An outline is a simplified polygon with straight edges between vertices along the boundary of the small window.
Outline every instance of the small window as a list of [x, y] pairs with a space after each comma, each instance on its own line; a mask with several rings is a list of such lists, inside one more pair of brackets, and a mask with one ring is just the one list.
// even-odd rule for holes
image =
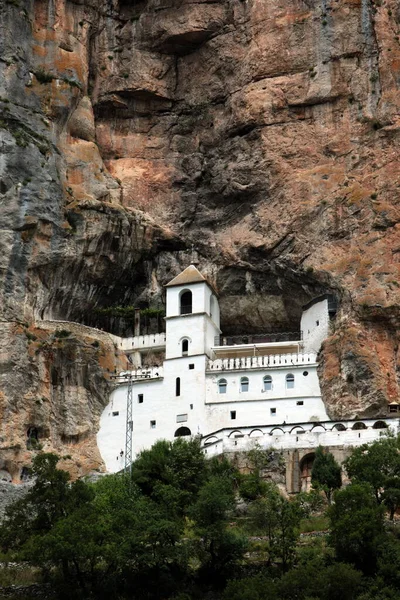
[[303, 377], [304, 375], [305, 377], [308, 376], [309, 372], [308, 374], [308, 371], [304, 371], [303, 373]]
[[230, 418], [233, 420], [237, 419], [236, 418], [236, 411], [230, 411]]
[[226, 379], [220, 379], [218, 382], [218, 390], [220, 394], [226, 394], [227, 388], [227, 383]]
[[177, 397], [180, 396], [180, 379], [178, 376], [176, 379], [176, 395]]
[[286, 389], [293, 389], [294, 387], [294, 375], [292, 374], [288, 374], [286, 377]]
[[319, 326], [320, 323], [318, 319], [316, 322], [316, 326]]
[[276, 415], [276, 408], [271, 408], [270, 410], [270, 414], [272, 415]]
[[193, 410], [193, 404], [190, 404], [190, 409]]
[[399, 409], [399, 406], [397, 405], [389, 405], [389, 412], [392, 413], [397, 413]]
[[150, 423], [150, 427], [151, 429], [155, 429], [156, 427], [156, 422], [155, 420], [151, 420]]
[[264, 391], [271, 391], [272, 389], [272, 377], [270, 376], [265, 376], [263, 380], [263, 386]]
[[188, 355], [188, 351], [189, 341], [186, 339], [185, 338], [182, 342], [182, 356], [186, 356]]
[[248, 392], [249, 390], [249, 379], [246, 377], [242, 377], [240, 381], [240, 391], [243, 392]]
[[144, 395], [142, 394], [138, 394], [138, 403], [143, 403], [144, 397]]
[[295, 403], [299, 406], [300, 406], [304, 405], [304, 401], [298, 401]]
[[195, 366], [194, 364], [189, 364], [188, 366], [189, 370], [194, 370]]
[[119, 416], [119, 411], [113, 411], [112, 414], [113, 417], [118, 416]]

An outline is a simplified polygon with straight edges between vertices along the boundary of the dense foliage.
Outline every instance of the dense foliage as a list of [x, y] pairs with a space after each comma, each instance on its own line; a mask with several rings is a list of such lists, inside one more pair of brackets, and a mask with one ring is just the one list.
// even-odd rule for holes
[[[45, 453], [37, 454], [33, 466], [34, 483], [27, 496], [9, 508], [1, 530], [1, 547], [9, 560], [26, 561], [41, 568], [45, 580], [50, 581], [58, 598], [81, 598], [147, 600], [160, 599], [187, 600], [207, 597], [211, 600], [378, 600], [400, 599], [400, 531], [387, 517], [393, 518], [396, 512], [399, 469], [400, 439], [388, 436], [370, 445], [355, 450], [345, 464], [352, 482], [341, 490], [337, 464], [329, 453], [317, 450], [312, 476], [316, 490], [287, 499], [283, 497], [275, 484], [263, 480], [262, 471], [271, 456], [259, 448], [249, 457], [253, 467], [251, 474], [241, 475], [226, 459], [206, 461], [196, 440], [158, 441], [151, 450], [142, 452], [132, 467], [131, 478], [124, 475], [105, 476], [95, 483], [80, 481], [71, 483], [59, 457]], [[318, 535], [301, 535], [310, 523], [322, 532]], [[328, 507], [320, 489], [332, 500]]]

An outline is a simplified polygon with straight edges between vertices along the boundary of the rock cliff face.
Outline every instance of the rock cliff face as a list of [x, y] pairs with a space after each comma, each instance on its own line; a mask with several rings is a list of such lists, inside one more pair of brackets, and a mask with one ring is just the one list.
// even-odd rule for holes
[[[93, 441], [98, 417], [109, 390], [105, 374], [117, 367], [113, 344], [83, 330], [68, 338], [57, 338], [57, 323], [42, 331], [41, 320], [67, 320], [94, 326], [104, 326], [97, 309], [116, 305], [162, 305], [162, 285], [188, 263], [192, 252], [220, 292], [224, 331], [259, 329], [276, 325], [292, 329], [298, 327], [301, 305], [318, 293], [333, 292], [340, 302], [339, 315], [322, 352], [320, 373], [325, 401], [332, 416], [385, 414], [387, 402], [398, 396], [399, 269], [400, 8], [397, 0], [223, 0], [217, 1], [161, 0], [2, 0], [0, 7], [0, 158], [1, 426], [5, 460], [15, 480], [30, 454], [24, 447], [28, 427], [37, 427], [48, 446], [80, 458], [79, 473], [102, 466]], [[113, 333], [123, 333], [117, 322]]]

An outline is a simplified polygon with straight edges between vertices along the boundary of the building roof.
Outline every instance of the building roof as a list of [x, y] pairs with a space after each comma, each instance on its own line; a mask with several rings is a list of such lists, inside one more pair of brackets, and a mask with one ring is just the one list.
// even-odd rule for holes
[[178, 286], [195, 283], [204, 282], [208, 283], [206, 279], [198, 270], [194, 265], [190, 265], [182, 272], [173, 279], [168, 283], [167, 282], [166, 287]]

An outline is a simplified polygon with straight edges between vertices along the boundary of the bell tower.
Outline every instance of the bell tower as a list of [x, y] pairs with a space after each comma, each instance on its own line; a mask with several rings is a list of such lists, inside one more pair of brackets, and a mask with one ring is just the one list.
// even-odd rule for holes
[[194, 265], [191, 265], [166, 285], [166, 359], [172, 359], [184, 356], [192, 356], [205, 355], [211, 358], [212, 354], [212, 348], [215, 344], [215, 337], [220, 334], [220, 320], [218, 300], [215, 292], [210, 284]]

